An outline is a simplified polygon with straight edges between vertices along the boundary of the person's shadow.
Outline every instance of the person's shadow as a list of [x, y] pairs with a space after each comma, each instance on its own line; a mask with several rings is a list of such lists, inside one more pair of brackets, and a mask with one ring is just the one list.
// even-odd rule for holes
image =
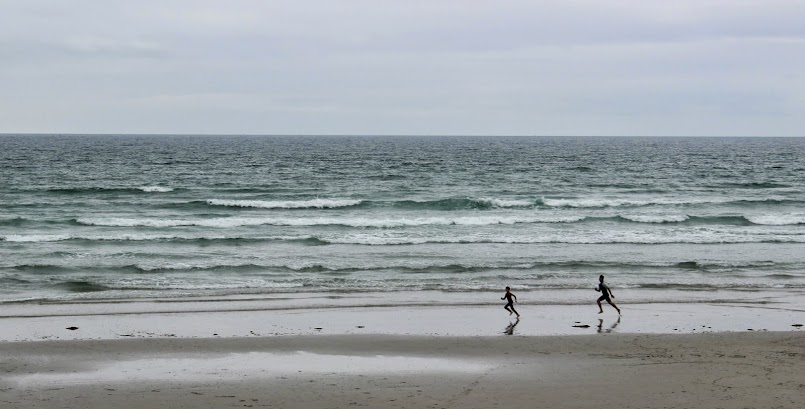
[[519, 316], [514, 322], [510, 322], [504, 330], [504, 333], [507, 335], [513, 335], [514, 331], [514, 329], [517, 325], [519, 322]]
[[603, 318], [599, 318], [599, 323], [597, 327], [597, 332], [600, 333], [610, 333], [614, 331], [618, 326], [620, 324], [621, 316], [618, 316], [617, 320], [613, 323], [609, 329], [604, 329], [603, 326]]

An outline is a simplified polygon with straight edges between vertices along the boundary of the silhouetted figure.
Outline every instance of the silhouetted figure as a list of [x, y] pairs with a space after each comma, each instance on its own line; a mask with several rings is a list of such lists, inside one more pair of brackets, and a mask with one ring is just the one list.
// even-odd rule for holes
[[599, 286], [594, 290], [602, 292], [602, 295], [598, 298], [597, 303], [599, 307], [599, 314], [604, 313], [601, 303], [601, 301], [605, 300], [617, 310], [619, 314], [621, 313], [620, 309], [612, 302], [611, 298], [615, 298], [608, 286], [604, 282], [604, 276], [600, 274], [599, 279]]
[[519, 319], [520, 314], [515, 310], [513, 305], [514, 301], [518, 298], [510, 291], [510, 287], [507, 286], [505, 289], [506, 293], [504, 295], [500, 300], [506, 299], [508, 302], [504, 307], [510, 314], [515, 313]]

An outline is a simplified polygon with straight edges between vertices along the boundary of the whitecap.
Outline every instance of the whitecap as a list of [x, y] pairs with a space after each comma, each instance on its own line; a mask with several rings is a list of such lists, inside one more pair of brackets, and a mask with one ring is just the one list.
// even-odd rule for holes
[[516, 207], [526, 207], [533, 206], [535, 202], [528, 200], [523, 200], [503, 199], [484, 197], [477, 199], [477, 202], [493, 207], [507, 208]]
[[254, 200], [225, 200], [215, 199], [207, 200], [207, 204], [215, 206], [244, 207], [274, 209], [277, 208], [284, 209], [319, 208], [333, 208], [354, 206], [362, 203], [362, 200], [350, 199], [320, 199], [316, 199], [296, 201], [276, 201]]
[[752, 216], [743, 216], [753, 224], [764, 225], [782, 226], [783, 225], [794, 225], [805, 224], [805, 214], [801, 213], [795, 213], [791, 214], [762, 215]]
[[137, 188], [145, 192], [154, 193], [165, 193], [173, 191], [174, 189], [169, 187], [157, 186], [140, 186], [142, 187]]
[[72, 237], [70, 235], [62, 234], [41, 234], [23, 235], [19, 235], [11, 234], [13, 235], [0, 236], [4, 241], [13, 242], [38, 242], [59, 241], [68, 240]]
[[621, 215], [622, 218], [628, 220], [636, 222], [645, 223], [666, 223], [683, 222], [689, 220], [689, 216], [685, 215]]
[[258, 217], [254, 218], [238, 217], [193, 220], [185, 219], [127, 218], [77, 218], [78, 223], [87, 225], [117, 227], [148, 227], [161, 228], [194, 226], [220, 228], [267, 225], [282, 226], [318, 226], [337, 225], [362, 228], [393, 228], [432, 225], [458, 225], [477, 226], [503, 224], [540, 223], [570, 223], [580, 221], [584, 217], [568, 216], [519, 217], [515, 216], [492, 216], [470, 217], [461, 217], [394, 218], [356, 218], [334, 217], [304, 218], [284, 218]]

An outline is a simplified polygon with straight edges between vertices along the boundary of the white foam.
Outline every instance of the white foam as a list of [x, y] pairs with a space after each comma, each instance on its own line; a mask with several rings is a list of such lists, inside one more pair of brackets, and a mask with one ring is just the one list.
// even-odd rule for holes
[[682, 222], [687, 220], [690, 218], [686, 215], [620, 215], [624, 219], [642, 223], [661, 223], [678, 222]]
[[[399, 230], [368, 230], [346, 234], [299, 235], [253, 236], [239, 234], [229, 235], [193, 234], [114, 233], [104, 234], [42, 234], [20, 235], [0, 235], [0, 241], [17, 242], [51, 242], [69, 240], [116, 241], [202, 240], [243, 239], [277, 240], [302, 240], [315, 238], [324, 242], [336, 244], [389, 245], [438, 243], [487, 243], [520, 244], [564, 243], [577, 244], [598, 244], [621, 243], [649, 244], [690, 243], [706, 244], [775, 242], [786, 243], [805, 243], [805, 234], [798, 232], [761, 231], [757, 227], [746, 230], [682, 230], [657, 232], [641, 231], [612, 231], [606, 230], [581, 234], [570, 234], [560, 231], [544, 232], [532, 235], [476, 234], [442, 232], [436, 235], [418, 236], [410, 236]], [[389, 221], [387, 226], [393, 226], [393, 222]]]
[[[175, 270], [210, 269], [213, 268], [233, 268], [255, 266], [255, 263], [249, 263], [239, 262], [236, 260], [226, 260], [214, 259], [214, 260], [187, 262], [167, 262], [163, 261], [143, 262], [136, 264], [134, 266], [142, 271]], [[271, 265], [265, 265], [259, 267], [267, 268], [274, 267]], [[226, 280], [231, 280], [228, 276]]]
[[272, 209], [290, 209], [313, 208], [334, 208], [354, 206], [362, 203], [362, 200], [348, 199], [316, 199], [297, 201], [275, 201], [253, 200], [226, 200], [212, 199], [206, 201], [210, 205], [218, 206], [239, 207], [261, 208]]
[[552, 199], [543, 197], [542, 201], [546, 206], [553, 207], [588, 208], [617, 207], [660, 205], [679, 205], [702, 204], [712, 204], [727, 203], [739, 201], [752, 202], [763, 202], [773, 200], [782, 200], [783, 198], [776, 197], [764, 198], [686, 198], [679, 199], [669, 198], [654, 198], [642, 200], [638, 199], [614, 198], [588, 198], [566, 199]]
[[535, 203], [533, 201], [525, 200], [510, 200], [493, 198], [483, 197], [476, 200], [480, 203], [486, 204], [493, 207], [507, 208], [514, 207], [526, 207], [531, 206]]
[[11, 235], [0, 236], [4, 241], [13, 242], [40, 242], [57, 241], [68, 240], [72, 237], [70, 235], [62, 234], [43, 234], [23, 235], [19, 235], [13, 234]]
[[786, 225], [794, 225], [805, 224], [805, 213], [793, 213], [791, 214], [770, 215], [750, 216], [745, 216], [745, 218], [754, 224], [779, 226]]
[[715, 231], [689, 231], [685, 232], [646, 233], [642, 232], [602, 232], [598, 234], [578, 235], [570, 235], [559, 233], [523, 236], [489, 235], [466, 236], [444, 235], [425, 237], [382, 236], [366, 234], [341, 235], [332, 237], [322, 237], [321, 239], [331, 243], [339, 244], [380, 245], [398, 245], [440, 243], [490, 243], [513, 244], [545, 244], [549, 243], [572, 244], [611, 244], [616, 243], [639, 244], [664, 244], [681, 243], [704, 244], [739, 243], [752, 243], [769, 241], [791, 243], [805, 243], [805, 234], [795, 235], [777, 235], [763, 236], [748, 234], [727, 234]]
[[52, 242], [70, 240], [110, 241], [145, 241], [160, 240], [183, 239], [205, 239], [209, 240], [218, 239], [225, 239], [225, 236], [202, 236], [151, 234], [125, 233], [120, 234], [43, 234], [21, 235], [10, 235], [0, 236], [0, 240], [11, 242]]
[[190, 226], [194, 225], [194, 223], [190, 221], [167, 219], [126, 218], [78, 218], [76, 221], [81, 224], [99, 226], [124, 227], [167, 227]]
[[347, 218], [331, 217], [309, 218], [280, 218], [258, 217], [254, 218], [236, 217], [194, 220], [186, 219], [123, 218], [79, 218], [76, 222], [87, 225], [118, 227], [150, 227], [161, 228], [191, 226], [222, 228], [268, 225], [283, 226], [315, 226], [338, 225], [353, 227], [389, 228], [432, 225], [468, 225], [475, 226], [505, 224], [536, 223], [567, 223], [579, 221], [585, 218], [580, 216], [530, 217], [502, 216], [487, 216], [471, 217], [438, 217], [416, 218]]
[[172, 188], [160, 186], [141, 186], [143, 187], [139, 187], [139, 189], [145, 192], [164, 193], [173, 191], [174, 189]]
[[644, 199], [611, 198], [601, 197], [580, 198], [572, 199], [551, 199], [543, 197], [542, 202], [545, 206], [554, 207], [563, 207], [586, 208], [641, 206], [658, 205], [672, 206], [698, 204], [715, 204], [741, 202], [751, 202], [756, 203], [782, 201], [787, 199], [783, 196], [771, 196], [769, 197], [695, 197], [682, 198], [656, 197]]

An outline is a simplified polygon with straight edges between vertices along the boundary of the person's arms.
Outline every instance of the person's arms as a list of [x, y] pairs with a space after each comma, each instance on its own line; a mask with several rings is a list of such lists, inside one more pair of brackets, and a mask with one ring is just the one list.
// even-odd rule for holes
[[608, 288], [609, 294], [611, 298], [615, 298], [613, 293], [612, 293], [611, 289]]
[[512, 295], [514, 299], [514, 301], [517, 301], [517, 299], [516, 295], [512, 294]]

